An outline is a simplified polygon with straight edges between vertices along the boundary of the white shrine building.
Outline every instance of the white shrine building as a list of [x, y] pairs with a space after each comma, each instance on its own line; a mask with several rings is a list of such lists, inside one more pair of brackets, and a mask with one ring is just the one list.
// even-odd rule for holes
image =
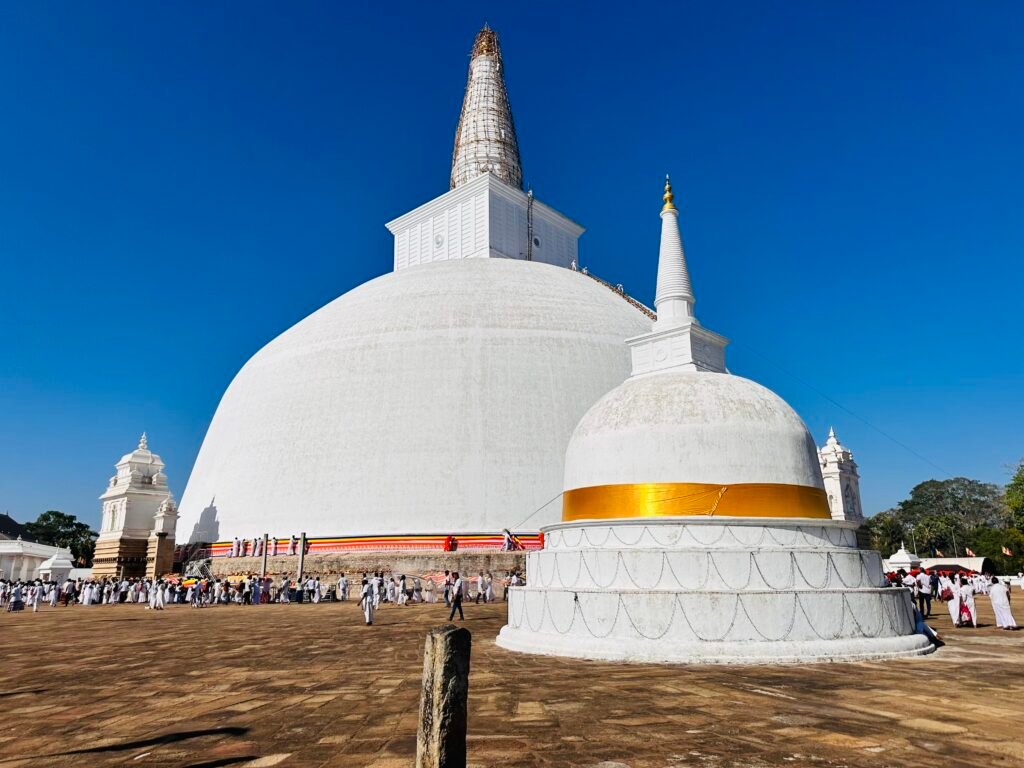
[[830, 428], [826, 444], [817, 450], [832, 519], [846, 520], [862, 523], [864, 519], [860, 497], [859, 476], [852, 452], [841, 444], [836, 437], [834, 429]]
[[64, 563], [68, 563], [67, 571], [71, 570], [71, 554], [67, 549], [25, 540], [19, 537], [9, 538], [0, 533], [0, 579], [28, 581], [43, 578], [53, 571], [53, 566], [57, 567], [59, 573]]
[[116, 473], [110, 480], [107, 489], [100, 497], [102, 504], [102, 522], [93, 560], [93, 575], [97, 577], [110, 576], [119, 578], [158, 575], [170, 570], [173, 558], [177, 513], [164, 471], [164, 464], [159, 455], [149, 451], [147, 437], [144, 432], [136, 449], [122, 457], [116, 464]]

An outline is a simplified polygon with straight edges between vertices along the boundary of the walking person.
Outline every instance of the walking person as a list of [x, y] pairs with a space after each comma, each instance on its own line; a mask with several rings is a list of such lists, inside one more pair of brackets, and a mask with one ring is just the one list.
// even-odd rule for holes
[[488, 571], [485, 576], [485, 603], [491, 603], [495, 601], [494, 584], [494, 579], [492, 574]]
[[291, 591], [290, 579], [286, 576], [282, 576], [279, 589], [279, 599], [282, 604], [290, 603]]
[[443, 594], [446, 607], [451, 606], [451, 590], [452, 578], [451, 574], [448, 570], [444, 570], [444, 590]]
[[485, 604], [487, 602], [485, 596], [485, 580], [483, 572], [481, 570], [476, 578], [476, 587], [475, 604], [479, 604], [480, 600], [484, 599]]
[[1013, 630], [1018, 628], [1010, 609], [1010, 589], [1008, 585], [1002, 582], [997, 577], [992, 577], [989, 593], [989, 597], [995, 614], [996, 626], [1001, 629]]
[[932, 589], [932, 579], [927, 570], [923, 570], [917, 575], [918, 587], [918, 604], [920, 612], [924, 618], [930, 617], [931, 613]]
[[348, 597], [349, 582], [344, 573], [341, 573], [338, 581], [337, 590], [337, 594], [340, 601], [347, 601]]
[[367, 626], [373, 625], [374, 603], [374, 591], [366, 578], [362, 579], [362, 585], [360, 603], [364, 613], [365, 622]]
[[459, 576], [458, 572], [453, 572], [450, 577], [454, 580], [451, 591], [451, 610], [449, 616], [449, 621], [453, 620], [456, 610], [459, 614], [459, 620], [464, 622], [464, 615], [462, 606], [463, 594], [463, 584], [462, 580]]
[[974, 589], [966, 578], [962, 576], [959, 579], [959, 622], [958, 626], [965, 626], [970, 623], [975, 629], [977, 626], [977, 616], [975, 604], [975, 593]]

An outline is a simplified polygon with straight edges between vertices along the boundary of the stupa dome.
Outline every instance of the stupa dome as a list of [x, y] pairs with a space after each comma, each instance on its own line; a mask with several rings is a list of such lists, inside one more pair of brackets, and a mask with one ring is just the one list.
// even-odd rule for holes
[[593, 405], [579, 423], [570, 440], [565, 461], [565, 520], [593, 518], [688, 515], [830, 517], [814, 441], [798, 414], [776, 394], [753, 381], [725, 373], [682, 370], [631, 377]]
[[571, 432], [589, 405], [629, 376], [630, 362], [624, 340], [649, 328], [649, 317], [620, 294], [582, 273], [533, 261], [496, 258], [471, 258], [425, 264], [383, 275], [344, 294], [271, 341], [245, 364], [222, 397], [199, 453], [180, 506], [180, 538], [191, 541], [215, 541], [233, 536], [287, 535], [304, 531], [321, 536], [400, 533], [450, 533], [492, 531], [524, 525], [532, 530], [558, 520], [565, 451]]

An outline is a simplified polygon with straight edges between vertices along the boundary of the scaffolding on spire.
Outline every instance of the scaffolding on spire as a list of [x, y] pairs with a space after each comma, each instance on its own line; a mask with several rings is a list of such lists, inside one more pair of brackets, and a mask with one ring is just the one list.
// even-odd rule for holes
[[490, 173], [517, 189], [522, 189], [523, 184], [519, 150], [508, 96], [503, 77], [503, 63], [497, 34], [486, 25], [477, 35], [473, 45], [465, 94], [455, 138], [450, 183], [453, 189], [485, 173]]

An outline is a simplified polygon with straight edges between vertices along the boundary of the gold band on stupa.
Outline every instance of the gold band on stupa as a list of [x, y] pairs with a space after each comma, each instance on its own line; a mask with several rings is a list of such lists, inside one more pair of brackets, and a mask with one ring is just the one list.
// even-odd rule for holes
[[605, 485], [569, 490], [564, 493], [562, 521], [566, 522], [589, 519], [695, 516], [800, 518], [831, 519], [826, 492], [818, 488], [787, 484], [768, 484], [748, 483], [727, 485], [704, 483], [641, 483]]

